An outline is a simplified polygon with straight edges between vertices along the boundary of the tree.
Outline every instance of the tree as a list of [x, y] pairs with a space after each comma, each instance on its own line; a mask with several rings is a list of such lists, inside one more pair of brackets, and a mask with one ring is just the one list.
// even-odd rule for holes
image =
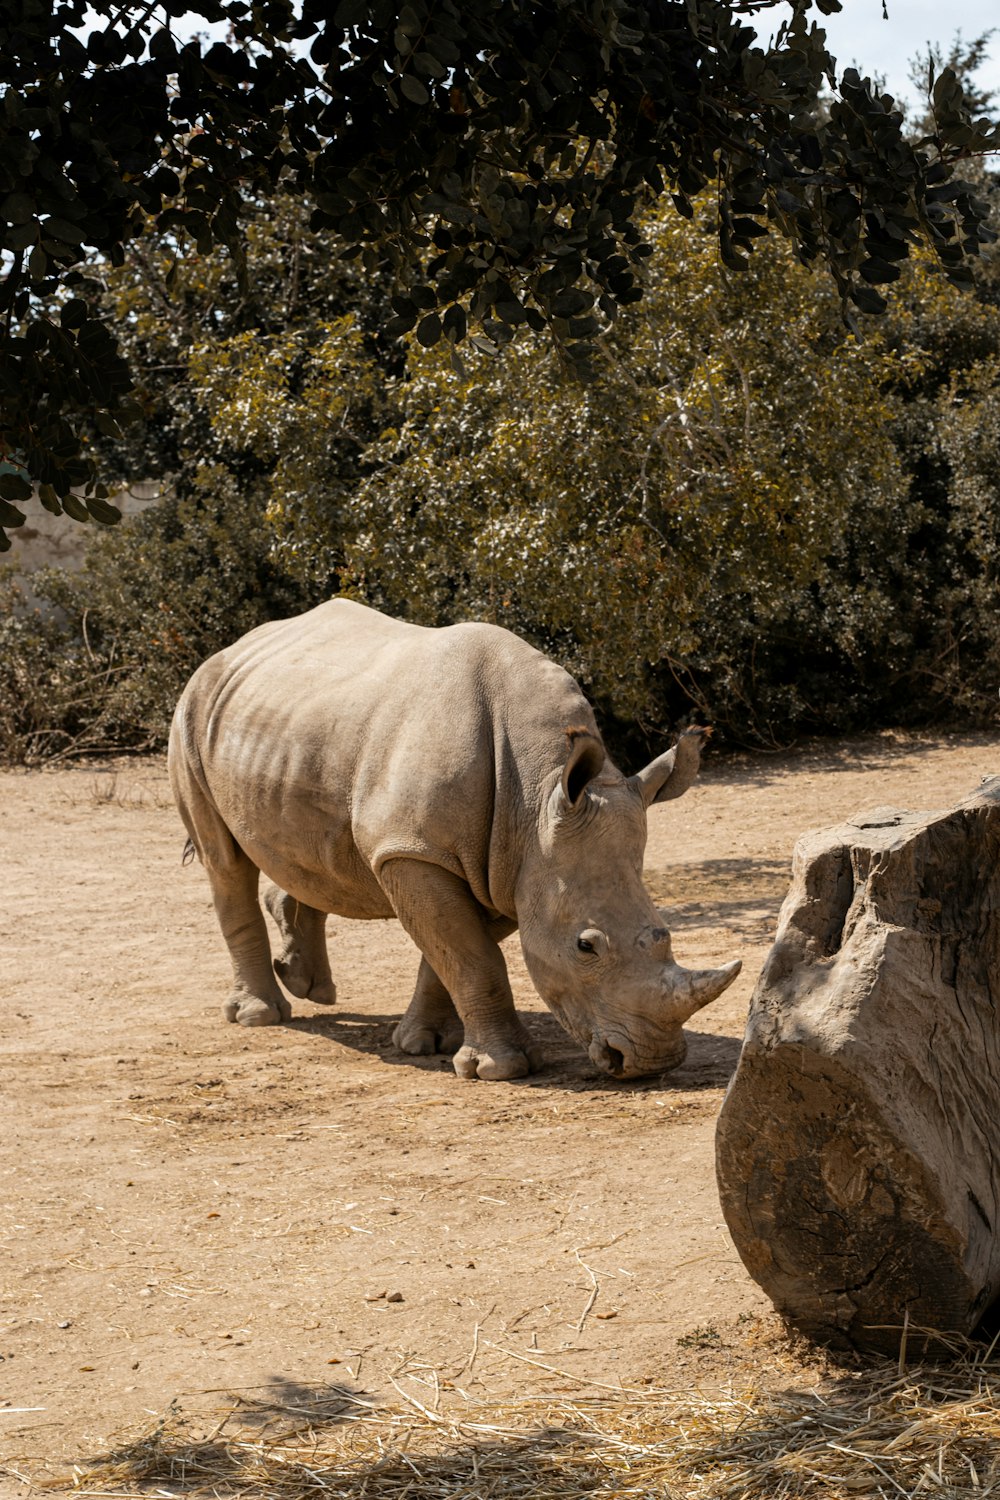
[[[664, 206], [642, 224], [652, 246], [643, 301], [625, 311], [596, 357], [594, 380], [568, 381], [549, 339], [528, 334], [500, 360], [481, 358], [468, 379], [456, 378], [444, 349], [425, 350], [412, 338], [406, 368], [387, 373], [351, 318], [338, 321], [297, 366], [294, 387], [281, 358], [248, 361], [239, 346], [199, 351], [196, 373], [219, 449], [233, 462], [248, 450], [271, 467], [269, 517], [283, 565], [309, 585], [324, 577], [393, 614], [434, 625], [470, 617], [496, 620], [558, 657], [600, 701], [604, 714], [660, 734], [693, 707], [741, 738], [787, 739], [797, 724], [816, 722], [816, 707], [781, 668], [778, 642], [796, 635], [792, 620], [805, 594], [825, 580], [829, 595], [850, 591], [837, 562], [852, 514], [871, 529], [900, 500], [901, 480], [883, 389], [892, 369], [876, 341], [861, 345], [844, 332], [833, 286], [808, 274], [779, 242], [763, 248], [743, 278], [720, 273], [713, 236], [713, 205], [707, 195], [688, 222]], [[345, 493], [321, 413], [346, 392], [355, 406], [354, 431], [372, 434], [355, 455], [353, 483]], [[844, 639], [856, 622], [847, 606], [815, 636]], [[818, 721], [831, 723], [840, 703], [823, 702]]]
[[169, 234], [152, 232], [129, 248], [125, 266], [105, 271], [108, 316], [120, 327], [143, 415], [118, 442], [100, 438], [103, 472], [160, 478], [173, 497], [125, 526], [94, 536], [83, 572], [33, 582], [61, 612], [44, 630], [0, 608], [0, 717], [11, 758], [68, 753], [71, 746], [160, 744], [179, 688], [197, 662], [251, 625], [345, 591], [425, 624], [492, 617], [554, 654], [587, 685], [617, 752], [637, 758], [684, 715], [707, 716], [732, 742], [785, 744], [798, 733], [847, 731], [894, 723], [994, 723], [1000, 639], [995, 603], [1000, 435], [1000, 256], [992, 248], [977, 262], [975, 295], [947, 286], [923, 251], [907, 267], [889, 313], [862, 342], [844, 330], [833, 283], [798, 266], [787, 243], [773, 237], [739, 277], [718, 266], [711, 194], [687, 221], [663, 201], [641, 225], [650, 245], [643, 301], [625, 309], [599, 350], [591, 382], [569, 380], [550, 338], [527, 332], [499, 359], [471, 352], [466, 378], [451, 370], [448, 349], [383, 336], [388, 293], [355, 262], [332, 259], [302, 200], [260, 198], [247, 222], [248, 290], [241, 293], [224, 250], [180, 264], [169, 300], [163, 283], [174, 257]]
[[[308, 210], [298, 198], [260, 198], [246, 205], [247, 284], [240, 288], [224, 249], [185, 258], [166, 288], [176, 249], [168, 233], [151, 230], [129, 245], [122, 267], [99, 266], [104, 314], [119, 328], [123, 353], [136, 373], [135, 399], [140, 415], [117, 436], [94, 433], [92, 447], [109, 485], [126, 485], [136, 473], [161, 480], [164, 497], [118, 528], [95, 527], [80, 571], [48, 570], [31, 578], [46, 606], [41, 616], [26, 611], [20, 590], [0, 574], [0, 760], [37, 761], [106, 750], [162, 747], [177, 697], [190, 674], [205, 657], [262, 621], [307, 609], [336, 587], [336, 578], [307, 573], [292, 545], [277, 555], [267, 513], [274, 497], [274, 454], [266, 445], [220, 442], [213, 429], [214, 384], [201, 373], [242, 360], [253, 420], [263, 417], [253, 395], [256, 374], [263, 368], [294, 396], [313, 350], [350, 311], [358, 330], [366, 328], [372, 387], [380, 352], [389, 370], [400, 364], [400, 350], [374, 332], [389, 314], [387, 290], [364, 275], [358, 263], [330, 258], [325, 233], [308, 228]], [[332, 526], [336, 504], [358, 480], [357, 454], [381, 429], [366, 418], [360, 391], [353, 390], [355, 405], [345, 431], [328, 401], [312, 413], [312, 445], [324, 453], [324, 497]]]
[[[145, 416], [102, 456], [104, 472], [161, 477], [174, 497], [127, 526], [94, 538], [83, 573], [34, 585], [60, 606], [71, 656], [109, 673], [101, 731], [128, 744], [159, 743], [177, 692], [197, 662], [249, 624], [345, 591], [427, 625], [465, 617], [491, 618], [523, 634], [567, 665], [598, 699], [612, 738], [623, 750], [621, 725], [655, 739], [693, 708], [739, 739], [787, 739], [799, 724], [835, 723], [843, 689], [828, 688], [819, 713], [781, 672], [780, 642], [805, 591], [826, 576], [830, 595], [846, 591], [833, 559], [852, 513], [868, 527], [898, 495], [899, 473], [880, 384], [888, 377], [877, 339], [859, 343], [845, 333], [832, 283], [808, 274], [779, 240], [763, 247], [744, 276], [730, 278], [718, 267], [712, 201], [706, 194], [689, 222], [663, 204], [642, 225], [652, 246], [643, 301], [626, 309], [597, 354], [593, 381], [570, 380], [548, 338], [528, 332], [500, 360], [472, 353], [465, 379], [451, 369], [446, 346], [427, 350], [410, 334], [403, 359], [379, 331], [384, 302], [354, 263], [324, 258], [322, 232], [308, 230], [305, 205], [261, 202], [249, 226], [250, 297], [228, 285], [222, 253], [181, 267], [167, 319], [162, 281], [171, 253], [164, 236], [148, 235], [108, 277], [109, 311], [125, 330], [126, 354], [143, 373], [138, 390]], [[76, 718], [46, 737], [35, 724], [33, 743], [62, 747], [82, 731]]]
[[315, 225], [372, 273], [392, 272], [399, 285], [390, 335], [414, 329], [422, 345], [473, 338], [486, 350], [508, 342], [518, 325], [551, 330], [567, 358], [586, 371], [602, 328], [640, 295], [637, 268], [650, 251], [639, 222], [646, 197], [667, 192], [682, 215], [707, 182], [717, 184], [719, 250], [726, 266], [743, 271], [752, 246], [773, 229], [791, 240], [800, 259], [829, 266], [849, 317], [886, 306], [877, 287], [895, 280], [913, 242], [927, 242], [948, 277], [960, 283], [987, 236], [984, 205], [954, 170], [963, 159], [995, 148], [1000, 134], [987, 120], [973, 121], [954, 73], [945, 69], [933, 85], [934, 131], [911, 144], [893, 100], [849, 69], [829, 110], [816, 115], [816, 96], [835, 66], [811, 14], [838, 11], [840, 0], [786, 0], [791, 15], [766, 47], [748, 23], [778, 0], [596, 0], [586, 7], [563, 0], [410, 0], [402, 6], [341, 0], [330, 14], [317, 0], [202, 0], [196, 15], [231, 25], [229, 42], [180, 41], [172, 18], [188, 10], [182, 0], [164, 0], [165, 25], [150, 5], [6, 0], [0, 6], [0, 68], [6, 125], [0, 146], [3, 283], [0, 292], [0, 455], [15, 458], [21, 472], [0, 476], [0, 527], [16, 525], [32, 479], [49, 509], [113, 520], [90, 454], [90, 438], [134, 414], [129, 368], [97, 306], [94, 254], [119, 262], [151, 216], [176, 240], [176, 258], [224, 243], [243, 264], [241, 220], [248, 191], [311, 193]]

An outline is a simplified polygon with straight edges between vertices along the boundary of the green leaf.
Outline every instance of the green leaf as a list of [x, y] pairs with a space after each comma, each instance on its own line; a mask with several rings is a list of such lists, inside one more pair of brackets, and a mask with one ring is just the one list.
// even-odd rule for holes
[[121, 519], [122, 513], [118, 507], [97, 496], [91, 496], [86, 499], [86, 506], [91, 516], [100, 523], [107, 525], [116, 525]]
[[419, 35], [423, 28], [424, 23], [411, 5], [404, 5], [400, 10], [398, 23], [399, 27], [407, 36], [412, 37]]
[[442, 331], [441, 319], [437, 312], [432, 312], [423, 318], [418, 325], [416, 331], [416, 338], [421, 345], [428, 348], [432, 347], [439, 341]]
[[[593, 305], [594, 299], [592, 295], [580, 289], [572, 288], [561, 293], [553, 299], [551, 306], [553, 314], [559, 317], [566, 318], [580, 314], [590, 309]], [[632, 278], [628, 277], [631, 285]]]
[[859, 273], [864, 280], [871, 284], [878, 284], [894, 282], [900, 278], [901, 272], [899, 265], [885, 261], [877, 257], [871, 257], [862, 263], [859, 269]]
[[[719, 234], [720, 254], [723, 263], [728, 269], [739, 272], [746, 270], [750, 264], [747, 257], [737, 252], [734, 247], [731, 234], [727, 226], [721, 225]], [[618, 300], [624, 300], [621, 296]]]
[[413, 64], [424, 76], [439, 79], [444, 78], [447, 73], [446, 67], [427, 51], [418, 51], [413, 54], [412, 59]]
[[415, 310], [409, 313], [400, 314], [388, 319], [383, 326], [383, 331], [388, 338], [397, 338], [409, 332], [417, 321], [417, 315]]
[[16, 528], [22, 526], [26, 519], [23, 513], [18, 510], [5, 499], [0, 498], [0, 527]]
[[70, 331], [80, 328], [86, 322], [88, 315], [88, 305], [83, 299], [73, 298], [66, 302], [60, 310], [60, 323], [63, 328]]
[[401, 93], [410, 101], [419, 105], [426, 105], [430, 99], [429, 92], [423, 83], [411, 74], [407, 73], [401, 76], [399, 84]]
[[77, 247], [84, 243], [86, 235], [84, 229], [62, 218], [51, 216], [41, 225], [41, 234], [71, 246]]
[[525, 310], [515, 298], [505, 298], [497, 301], [494, 307], [495, 316], [507, 324], [519, 325], [527, 321], [527, 315]]
[[876, 292], [872, 287], [864, 285], [856, 285], [850, 289], [850, 298], [861, 311], [871, 314], [879, 314], [885, 312], [887, 305], [886, 299]]
[[369, 17], [369, 6], [365, 0], [339, 0], [334, 13], [333, 19], [335, 27], [339, 28], [365, 24]]
[[32, 198], [22, 192], [14, 192], [7, 195], [0, 206], [0, 214], [9, 224], [26, 224], [34, 218], [35, 208]]
[[7, 501], [27, 501], [32, 497], [33, 491], [31, 483], [22, 475], [14, 473], [0, 474], [0, 497]]
[[23, 224], [11, 225], [3, 231], [3, 239], [5, 247], [14, 252], [21, 251], [37, 242], [39, 235], [38, 224], [33, 220]]
[[464, 307], [460, 304], [453, 304], [447, 308], [443, 316], [442, 323], [443, 333], [453, 344], [463, 340], [467, 331], [467, 317]]
[[74, 519], [80, 522], [88, 522], [90, 518], [90, 513], [84, 503], [75, 495], [71, 493], [63, 496], [62, 503], [64, 511]]

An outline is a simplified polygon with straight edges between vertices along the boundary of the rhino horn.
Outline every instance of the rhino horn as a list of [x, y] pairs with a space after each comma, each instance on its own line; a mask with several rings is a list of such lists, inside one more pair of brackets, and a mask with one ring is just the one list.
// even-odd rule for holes
[[733, 981], [741, 970], [742, 964], [740, 960], [735, 960], [716, 970], [688, 970], [673, 962], [667, 966], [665, 978], [667, 992], [671, 1003], [678, 1013], [678, 1019], [685, 1020], [698, 1010], [716, 999]]

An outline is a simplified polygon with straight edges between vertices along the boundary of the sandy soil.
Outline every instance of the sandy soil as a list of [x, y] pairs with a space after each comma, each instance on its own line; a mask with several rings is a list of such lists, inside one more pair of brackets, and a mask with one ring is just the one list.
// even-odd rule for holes
[[257, 1401], [337, 1385], [385, 1396], [442, 1389], [477, 1396], [723, 1381], [781, 1332], [727, 1237], [712, 1172], [714, 1119], [738, 1054], [748, 1000], [773, 932], [796, 836], [874, 805], [945, 807], [997, 770], [998, 737], [881, 738], [776, 757], [712, 761], [685, 799], [653, 810], [646, 869], [652, 890], [672, 911], [676, 954], [689, 965], [743, 958], [741, 979], [700, 1018], [683, 1068], [631, 1085], [603, 1078], [534, 997], [514, 938], [507, 946], [516, 997], [549, 1058], [544, 1072], [519, 1083], [463, 1083], [443, 1059], [405, 1059], [391, 1048], [390, 1031], [412, 988], [417, 955], [395, 923], [332, 922], [331, 956], [341, 999], [333, 1012], [298, 1001], [290, 1026], [248, 1032], [220, 1020], [229, 967], [201, 868], [180, 866], [183, 837], [159, 760], [0, 776], [5, 895], [0, 920], [5, 993], [0, 1148], [0, 1477], [0, 1494], [35, 1495], [70, 1486], [70, 1468], [178, 1403], [186, 1412], [212, 1411], [233, 1392]]

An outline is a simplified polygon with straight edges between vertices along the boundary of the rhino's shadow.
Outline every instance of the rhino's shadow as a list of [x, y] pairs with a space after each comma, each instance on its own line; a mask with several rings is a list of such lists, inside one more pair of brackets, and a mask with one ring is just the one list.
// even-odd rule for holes
[[[741, 1039], [685, 1029], [689, 1050], [684, 1064], [670, 1072], [632, 1080], [616, 1080], [598, 1070], [581, 1047], [547, 1014], [519, 1012], [521, 1018], [544, 1053], [545, 1063], [541, 1070], [527, 1078], [513, 1081], [520, 1087], [562, 1088], [566, 1090], [693, 1091], [725, 1087], [735, 1068], [741, 1050]], [[288, 1025], [294, 1030], [323, 1038], [361, 1054], [377, 1057], [384, 1064], [430, 1072], [453, 1071], [449, 1055], [414, 1056], [401, 1052], [391, 1043], [392, 1032], [399, 1017], [337, 1010], [295, 1017]]]

